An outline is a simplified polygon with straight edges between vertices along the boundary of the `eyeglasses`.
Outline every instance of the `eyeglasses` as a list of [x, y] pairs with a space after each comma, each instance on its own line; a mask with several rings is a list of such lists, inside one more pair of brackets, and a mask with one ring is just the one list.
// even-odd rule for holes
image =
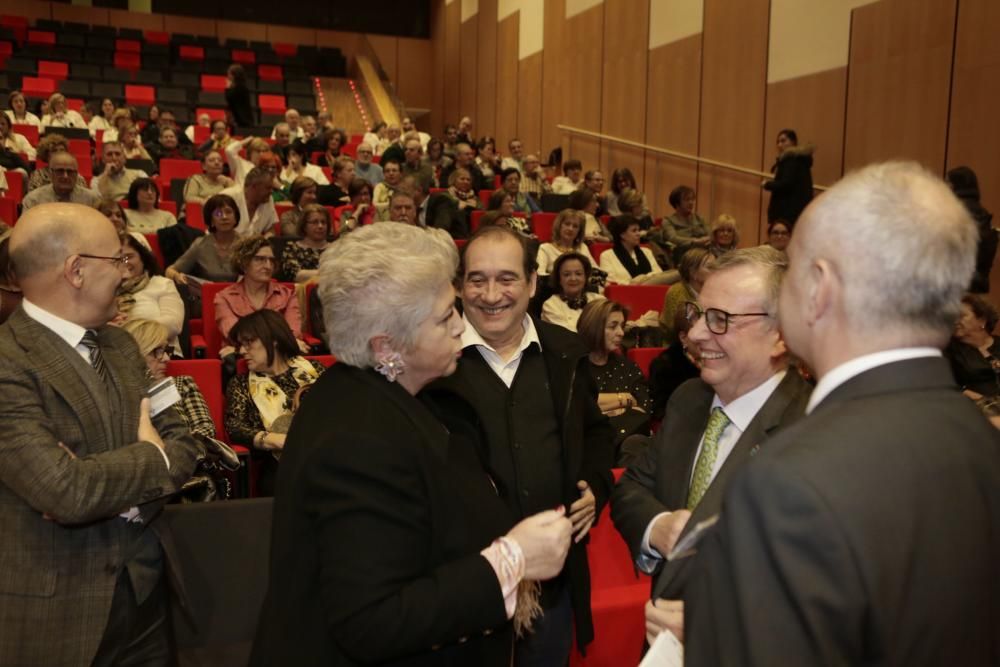
[[165, 356], [168, 360], [173, 357], [175, 350], [174, 346], [167, 345], [165, 346], [161, 346], [153, 349], [149, 354], [154, 358], [159, 359]]
[[256, 255], [251, 258], [251, 260], [256, 263], [261, 264], [267, 263], [276, 264], [277, 260], [274, 256], [256, 256]]
[[72, 175], [78, 173], [78, 170], [74, 168], [60, 168], [50, 167], [50, 172], [56, 175]]
[[122, 254], [115, 256], [103, 256], [79, 253], [77, 256], [84, 258], [106, 260], [112, 262], [116, 267], [121, 266], [129, 266], [129, 259], [126, 255]]
[[706, 321], [706, 325], [709, 331], [717, 335], [723, 335], [727, 333], [730, 322], [733, 318], [742, 317], [759, 316], [770, 317], [769, 313], [762, 312], [752, 313], [729, 313], [723, 310], [715, 308], [710, 308], [702, 310], [696, 303], [690, 302], [685, 302], [685, 318], [692, 327], [704, 314]]

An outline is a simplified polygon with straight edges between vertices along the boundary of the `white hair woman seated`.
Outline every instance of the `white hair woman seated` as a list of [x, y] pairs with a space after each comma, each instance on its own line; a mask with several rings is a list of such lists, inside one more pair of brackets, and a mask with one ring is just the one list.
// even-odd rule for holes
[[323, 254], [318, 282], [330, 348], [339, 361], [322, 375], [302, 402], [286, 441], [276, 489], [270, 583], [250, 664], [333, 664], [510, 665], [513, 617], [521, 628], [533, 617], [533, 582], [558, 574], [568, 550], [571, 526], [562, 508], [531, 516], [515, 526], [485, 466], [485, 454], [463, 398], [443, 391], [421, 392], [431, 381], [454, 372], [462, 347], [463, 320], [456, 309], [453, 282], [459, 260], [455, 245], [445, 232], [385, 221], [364, 227], [338, 240]]

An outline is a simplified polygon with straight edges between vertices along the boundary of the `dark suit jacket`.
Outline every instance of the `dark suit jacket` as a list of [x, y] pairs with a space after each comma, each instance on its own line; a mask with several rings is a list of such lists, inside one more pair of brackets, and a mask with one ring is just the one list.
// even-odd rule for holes
[[512, 637], [497, 576], [480, 552], [514, 524], [484, 469], [479, 442], [469, 408], [448, 410], [457, 417], [445, 427], [422, 402], [375, 372], [337, 364], [322, 374], [302, 403], [291, 427], [279, 470], [274, 509], [269, 587], [251, 659], [253, 665], [509, 665]]
[[[640, 557], [642, 538], [649, 523], [658, 513], [686, 508], [692, 471], [696, 463], [696, 456], [710, 413], [714, 390], [699, 377], [680, 385], [669, 402], [663, 426], [637, 463], [626, 470], [612, 494], [612, 519], [628, 545], [634, 559]], [[726, 487], [734, 474], [747, 464], [775, 433], [802, 418], [811, 390], [794, 368], [789, 368], [785, 376], [742, 434], [694, 511], [683, 532], [682, 537], [699, 522], [719, 512]], [[679, 599], [690, 576], [692, 557], [661, 563], [653, 581], [652, 598]]]
[[[561, 499], [567, 508], [580, 497], [576, 484], [578, 480], [586, 480], [596, 497], [596, 512], [598, 516], [608, 499], [613, 483], [610, 469], [614, 460], [613, 433], [609, 423], [597, 407], [597, 389], [589, 371], [587, 353], [576, 334], [558, 326], [534, 320], [539, 337], [561, 433], [564, 486]], [[575, 618], [577, 644], [582, 647], [594, 639], [590, 605], [590, 579], [585, 540], [571, 546], [563, 573], [568, 577]], [[467, 377], [460, 359], [456, 373], [435, 383], [432, 388], [447, 388], [459, 395], [469, 397], [477, 413], [492, 409], [492, 405], [486, 404]]]
[[[0, 536], [0, 665], [88, 665], [97, 649], [109, 615], [115, 583], [123, 565], [137, 549], [152, 546], [159, 560], [157, 542], [146, 528], [163, 504], [156, 500], [186, 482], [203, 450], [174, 410], [166, 410], [154, 420], [171, 463], [169, 473], [155, 445], [136, 441], [140, 400], [147, 388], [146, 367], [131, 336], [116, 327], [103, 327], [98, 333], [103, 356], [116, 390], [110, 393], [88, 362], [56, 335], [18, 309], [0, 329], [0, 423], [5, 431], [0, 439]], [[145, 523], [128, 523], [116, 515], [133, 506], [139, 506]]]
[[922, 358], [883, 365], [849, 379], [823, 400], [809, 416], [777, 436], [758, 459], [729, 485], [719, 525], [704, 540], [686, 598], [686, 665], [998, 665], [1000, 651], [1000, 435], [957, 390], [943, 358]]

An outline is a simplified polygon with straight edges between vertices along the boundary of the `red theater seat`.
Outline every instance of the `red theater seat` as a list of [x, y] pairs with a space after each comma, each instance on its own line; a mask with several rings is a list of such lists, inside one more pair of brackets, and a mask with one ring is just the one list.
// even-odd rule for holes
[[24, 77], [22, 81], [22, 86], [21, 91], [25, 97], [36, 98], [48, 98], [57, 91], [56, 81], [48, 78]]
[[220, 75], [214, 75], [202, 74], [200, 79], [201, 81], [201, 90], [207, 92], [225, 92], [227, 84], [227, 77]]
[[38, 63], [38, 75], [40, 77], [58, 80], [64, 80], [68, 78], [69, 74], [69, 68], [67, 63], [61, 62], [41, 60]]
[[22, 16], [2, 15], [0, 18], [0, 27], [8, 28], [14, 31], [15, 39], [20, 42], [25, 41], [29, 25], [28, 19]]
[[542, 243], [551, 240], [554, 222], [557, 214], [549, 212], [537, 212], [532, 215], [531, 222], [533, 232]]
[[160, 176], [164, 178], [168, 183], [174, 179], [186, 179], [193, 175], [202, 173], [202, 168], [201, 163], [196, 160], [189, 160], [165, 158], [160, 161], [159, 168]]
[[653, 348], [632, 348], [628, 350], [627, 357], [639, 366], [647, 380], [649, 379], [649, 371], [651, 362], [663, 352], [667, 348], [663, 347], [657, 347]]
[[55, 46], [56, 42], [55, 32], [34, 30], [27, 30], [27, 43], [33, 45], [38, 45]]
[[1, 220], [8, 225], [12, 226], [16, 223], [17, 217], [17, 202], [13, 199], [3, 195], [0, 199], [0, 220]]
[[258, 66], [258, 76], [261, 80], [274, 81], [282, 81], [283, 79], [282, 67], [275, 65], [262, 65], [264, 64]]
[[636, 320], [646, 312], [651, 310], [659, 313], [662, 309], [665, 297], [669, 289], [669, 285], [629, 285], [609, 284], [605, 290], [606, 298], [624, 305], [629, 310], [629, 320]]
[[182, 60], [199, 61], [204, 61], [204, 48], [200, 46], [183, 45], [179, 47], [178, 55]]
[[116, 39], [116, 51], [128, 52], [137, 54], [141, 52], [141, 42], [137, 40], [125, 39]]
[[6, 196], [14, 200], [15, 202], [20, 203], [23, 198], [24, 193], [25, 177], [20, 171], [11, 170], [5, 172], [5, 177], [7, 181], [8, 188]]
[[272, 46], [275, 54], [283, 58], [292, 58], [296, 56], [297, 52], [297, 45], [289, 43], [274, 43]]
[[168, 45], [170, 41], [170, 35], [168, 32], [160, 31], [144, 31], [144, 40], [149, 44], [162, 45]]
[[114, 55], [114, 68], [134, 71], [141, 68], [141, 57], [139, 53], [116, 51]]
[[283, 115], [287, 107], [284, 95], [261, 94], [258, 97], [260, 109], [262, 113], [278, 115]]
[[226, 115], [225, 110], [213, 108], [196, 108], [196, 118], [203, 114], [207, 114], [213, 121], [218, 120], [226, 120]]
[[155, 104], [156, 98], [156, 92], [154, 87], [149, 86], [126, 84], [125, 89], [125, 97], [128, 104], [138, 106], [151, 106]]
[[254, 51], [239, 49], [233, 49], [231, 53], [234, 62], [246, 65], [250, 65], [255, 64], [256, 60]]
[[201, 204], [195, 202], [185, 203], [185, 215], [186, 223], [191, 227], [198, 230], [207, 231], [203, 215], [203, 209]]
[[38, 126], [30, 125], [23, 125], [15, 124], [12, 128], [14, 132], [22, 135], [33, 147], [38, 145], [40, 137], [40, 131]]

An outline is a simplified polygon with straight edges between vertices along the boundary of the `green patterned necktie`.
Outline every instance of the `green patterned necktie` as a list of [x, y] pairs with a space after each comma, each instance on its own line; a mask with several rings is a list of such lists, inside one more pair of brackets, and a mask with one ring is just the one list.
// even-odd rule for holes
[[718, 452], [718, 445], [722, 434], [730, 421], [722, 409], [717, 407], [712, 410], [704, 435], [703, 444], [696, 463], [695, 470], [688, 496], [687, 508], [692, 511], [700, 501], [710, 485], [713, 470]]

